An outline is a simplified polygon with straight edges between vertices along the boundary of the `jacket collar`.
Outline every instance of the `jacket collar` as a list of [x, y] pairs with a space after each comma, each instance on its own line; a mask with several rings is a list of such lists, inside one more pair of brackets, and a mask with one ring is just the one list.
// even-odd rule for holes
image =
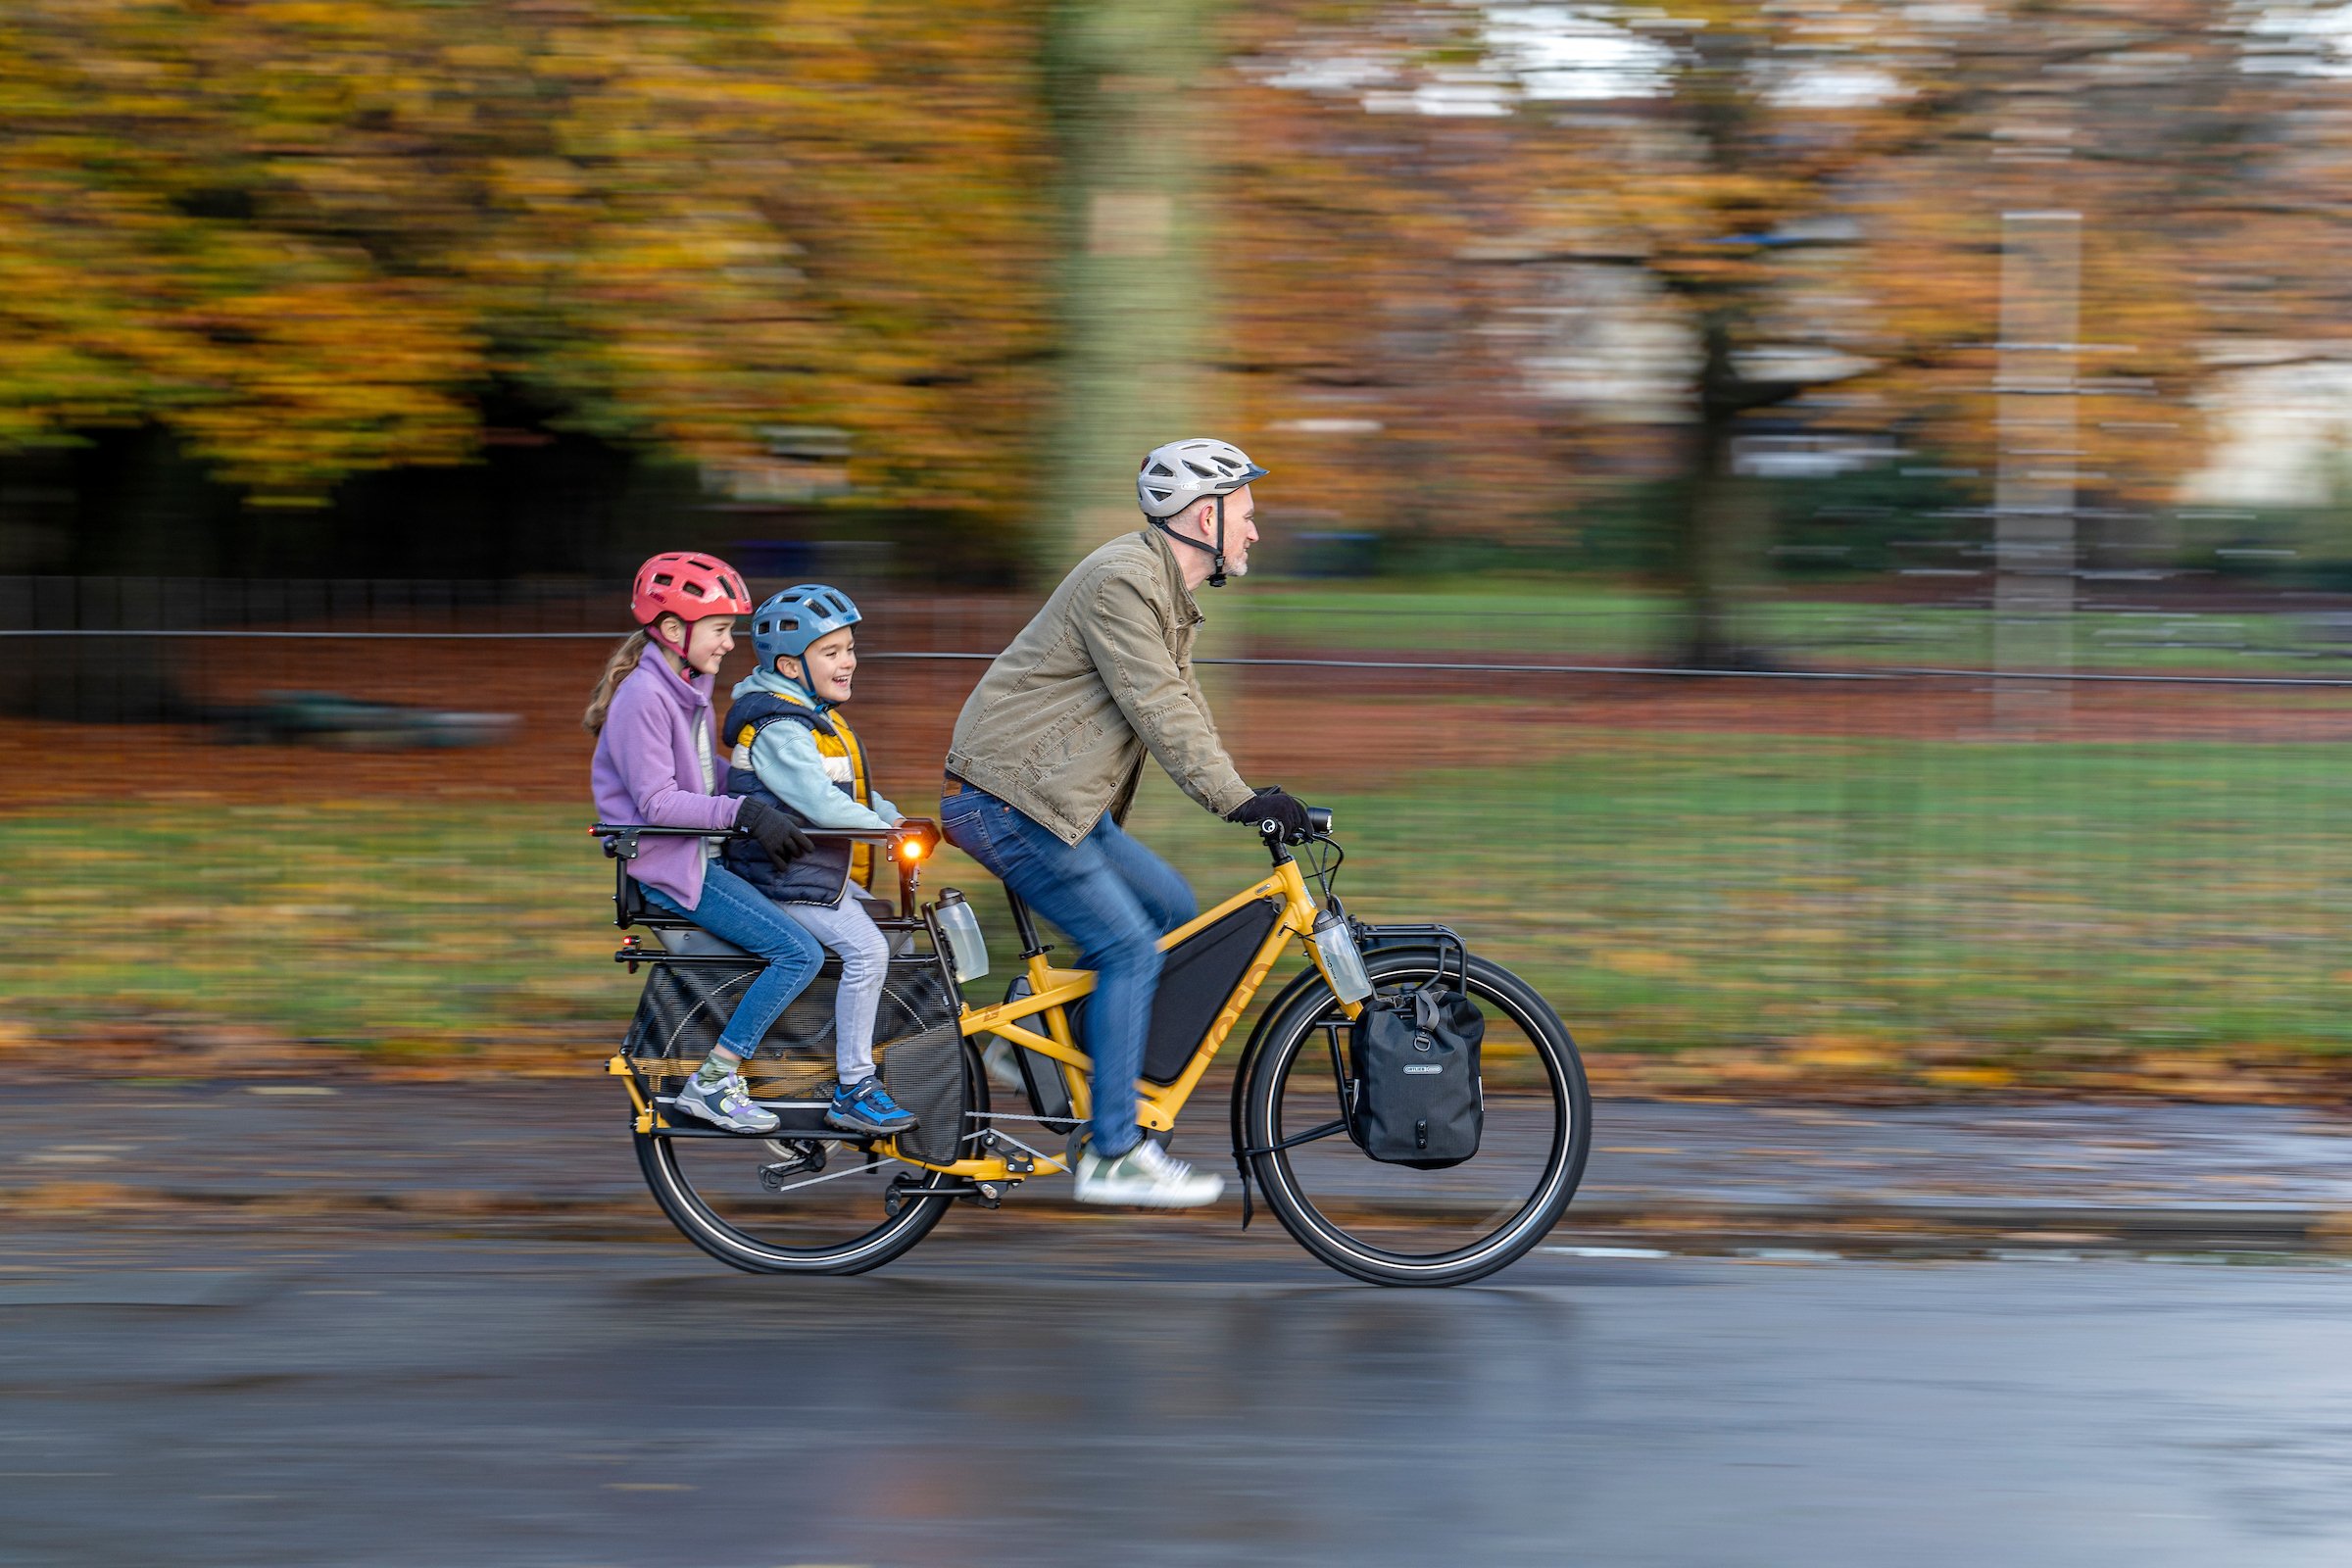
[[732, 689], [732, 699], [739, 701], [757, 691], [821, 713], [827, 712], [837, 705], [815, 700], [798, 684], [769, 669], [755, 669]]
[[660, 650], [649, 647], [630, 679], [652, 682], [680, 708], [691, 710], [711, 705], [715, 687], [715, 675], [697, 675], [689, 681], [680, 679], [667, 665]]
[[1205, 618], [1193, 593], [1186, 584], [1171, 542], [1160, 528], [1147, 523], [1141, 531], [1156, 556], [1162, 581], [1171, 599], [1182, 610], [1185, 625], [1200, 624]]

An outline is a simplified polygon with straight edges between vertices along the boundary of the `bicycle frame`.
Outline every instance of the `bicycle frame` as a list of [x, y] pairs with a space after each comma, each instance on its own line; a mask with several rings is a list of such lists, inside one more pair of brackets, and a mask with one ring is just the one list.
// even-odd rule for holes
[[[1168, 1131], [1290, 941], [1297, 941], [1309, 961], [1322, 970], [1322, 958], [1310, 935], [1319, 909], [1296, 858], [1283, 851], [1268, 875], [1159, 939], [1157, 947], [1165, 953], [1234, 911], [1262, 900], [1280, 900], [1282, 910], [1178, 1076], [1165, 1086], [1138, 1080], [1138, 1123], [1148, 1132]], [[1091, 1112], [1091, 1056], [1076, 1044], [1066, 1009], [1096, 989], [1094, 971], [1054, 967], [1041, 950], [1024, 958], [1031, 995], [978, 1009], [962, 1002], [957, 1024], [963, 1038], [993, 1035], [1054, 1060], [1067, 1069], [1072, 1120], [1084, 1121]], [[1065, 1169], [1062, 1159], [1026, 1149], [1017, 1160], [1037, 1163], [1025, 1170], [1002, 1154], [971, 1155], [947, 1163], [928, 1163], [899, 1152], [888, 1139], [875, 1141], [875, 1152], [912, 1167], [979, 1183], [1014, 1182], [1038, 1169]], [[629, 1058], [616, 1055], [608, 1064], [611, 1074], [622, 1078], [632, 1100], [638, 1131], [670, 1133]], [[903, 914], [911, 914], [914, 866], [901, 866]], [[661, 959], [626, 947], [614, 957], [634, 963]], [[610, 835], [681, 830], [609, 828], [601, 823], [597, 831]], [[889, 839], [887, 834], [842, 834], [825, 837]], [[1358, 1004], [1340, 1004], [1349, 1018], [1361, 1010]], [[929, 928], [928, 918], [906, 919], [908, 927]], [[609, 841], [609, 855], [635, 851]], [[1044, 1032], [1026, 1025], [1043, 1022]]]
[[[1179, 1075], [1165, 1087], [1139, 1080], [1138, 1122], [1147, 1132], [1169, 1130], [1289, 942], [1297, 940], [1311, 962], [1322, 964], [1310, 935], [1318, 909], [1297, 861], [1286, 853], [1268, 875], [1161, 938], [1157, 945], [1164, 953], [1237, 909], [1262, 900], [1281, 899], [1282, 911]], [[1055, 1060], [1069, 1070], [1072, 1119], [1083, 1120], [1091, 1111], [1091, 1057], [1076, 1045], [1067, 1015], [1068, 1006], [1094, 991], [1097, 977], [1091, 970], [1056, 968], [1040, 953], [1025, 959], [1032, 995], [988, 1007], [963, 1006], [958, 1025], [964, 1037], [994, 1035]], [[979, 1182], [1004, 1181], [1014, 1174], [1004, 1157], [988, 1154], [924, 1168]], [[1358, 1010], [1355, 1004], [1345, 1004], [1349, 1017]], [[1027, 1025], [1042, 1020], [1045, 1033]]]

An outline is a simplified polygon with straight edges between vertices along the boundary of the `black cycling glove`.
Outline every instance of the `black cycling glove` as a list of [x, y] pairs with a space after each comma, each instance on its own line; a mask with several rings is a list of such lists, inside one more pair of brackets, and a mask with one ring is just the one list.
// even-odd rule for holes
[[758, 798], [744, 797], [734, 825], [754, 838], [778, 865], [810, 854], [814, 848], [812, 842], [782, 810]]
[[1226, 820], [1254, 827], [1268, 820], [1278, 823], [1285, 841], [1297, 841], [1306, 834], [1308, 827], [1307, 808], [1304, 804], [1276, 786], [1256, 791], [1250, 800], [1226, 814]]

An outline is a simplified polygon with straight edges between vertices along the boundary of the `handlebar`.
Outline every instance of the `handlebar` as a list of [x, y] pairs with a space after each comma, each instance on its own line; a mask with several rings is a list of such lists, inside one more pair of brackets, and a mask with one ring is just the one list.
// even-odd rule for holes
[[[734, 826], [712, 829], [700, 829], [648, 824], [612, 824], [597, 823], [588, 830], [591, 836], [607, 837], [631, 836], [691, 837], [724, 839], [736, 836], [744, 830]], [[932, 827], [928, 819], [908, 818], [903, 827], [882, 830], [802, 829], [811, 839], [838, 839], [847, 841], [886, 843], [912, 829]]]
[[[609, 824], [600, 822], [589, 828], [590, 835], [600, 838], [609, 858], [634, 859], [638, 839], [648, 836], [710, 839], [731, 839], [744, 832], [738, 827], [704, 829], [649, 824]], [[919, 843], [922, 847], [911, 858], [917, 861], [928, 857], [941, 841], [940, 830], [931, 819], [908, 817], [897, 828], [878, 830], [802, 830], [810, 839], [891, 846], [895, 852], [906, 843]]]
[[[1328, 834], [1333, 826], [1334, 812], [1330, 808], [1306, 807], [1307, 825], [1306, 838]], [[1272, 845], [1285, 842], [1284, 831], [1280, 823], [1269, 817], [1257, 823], [1258, 832]], [[1304, 838], [1288, 842], [1304, 842]]]
[[[869, 844], [883, 848], [898, 876], [899, 922], [912, 922], [918, 919], [916, 904], [922, 867], [942, 841], [937, 824], [931, 819], [908, 817], [897, 828], [882, 830], [827, 830], [807, 832], [811, 839]], [[615, 862], [616, 886], [624, 893], [631, 874], [626, 864], [638, 856], [640, 838], [647, 836], [665, 838], [732, 839], [742, 831], [737, 828], [704, 829], [649, 824], [612, 824], [599, 822], [590, 827], [590, 834], [600, 839], [605, 855]], [[622, 911], [628, 908], [626, 898], [616, 893]], [[619, 923], [629, 924], [624, 911]]]

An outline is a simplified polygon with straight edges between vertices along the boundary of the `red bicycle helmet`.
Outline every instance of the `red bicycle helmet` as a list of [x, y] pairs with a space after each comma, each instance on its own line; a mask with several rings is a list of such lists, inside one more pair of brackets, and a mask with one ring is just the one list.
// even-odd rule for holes
[[749, 615], [754, 608], [738, 572], [716, 557], [689, 552], [665, 552], [650, 559], [636, 571], [631, 594], [632, 616], [639, 625], [650, 628], [662, 614], [674, 614], [687, 623], [715, 614]]

